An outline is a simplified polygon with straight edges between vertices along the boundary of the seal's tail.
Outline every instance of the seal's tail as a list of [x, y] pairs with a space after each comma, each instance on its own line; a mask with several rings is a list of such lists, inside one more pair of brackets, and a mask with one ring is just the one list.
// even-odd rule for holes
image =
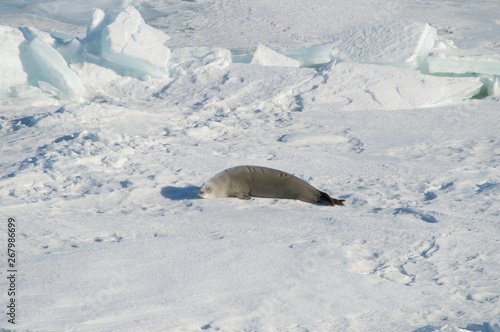
[[346, 200], [341, 200], [330, 197], [327, 193], [323, 192], [320, 191], [321, 196], [320, 197], [318, 203], [323, 204], [325, 204], [335, 206], [335, 205], [344, 206], [344, 201]]

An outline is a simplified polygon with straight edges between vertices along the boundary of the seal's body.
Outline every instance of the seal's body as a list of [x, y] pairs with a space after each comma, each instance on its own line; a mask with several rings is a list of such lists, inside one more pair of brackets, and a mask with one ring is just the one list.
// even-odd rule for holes
[[252, 197], [280, 198], [287, 199], [295, 199], [307, 202], [330, 205], [343, 205], [344, 200], [339, 200], [332, 198], [324, 192], [320, 191], [304, 181], [292, 175], [285, 172], [269, 168], [257, 166], [238, 166], [222, 171], [207, 181], [200, 189], [199, 195], [204, 198], [212, 198], [235, 197], [242, 199], [248, 199]]

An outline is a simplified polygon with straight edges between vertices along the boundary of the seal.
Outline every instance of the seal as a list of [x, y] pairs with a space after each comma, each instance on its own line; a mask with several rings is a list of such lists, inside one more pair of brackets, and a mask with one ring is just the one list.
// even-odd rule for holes
[[288, 173], [279, 170], [257, 166], [237, 166], [225, 170], [215, 175], [202, 185], [199, 194], [202, 198], [216, 198], [235, 197], [241, 199], [248, 199], [255, 197], [294, 199], [306, 202], [328, 205], [344, 205], [344, 201], [330, 197], [327, 193], [320, 191], [306, 182]]

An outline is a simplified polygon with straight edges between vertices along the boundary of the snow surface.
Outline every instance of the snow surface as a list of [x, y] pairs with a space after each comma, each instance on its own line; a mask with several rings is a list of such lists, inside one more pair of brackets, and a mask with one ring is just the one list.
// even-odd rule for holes
[[300, 67], [301, 63], [297, 60], [289, 58], [285, 55], [279, 53], [261, 44], [259, 44], [256, 50], [253, 55], [251, 63], [266, 66], [279, 66], [296, 67]]
[[418, 68], [427, 57], [429, 52], [434, 45], [437, 37], [437, 30], [426, 23], [415, 22], [410, 24], [399, 22], [385, 22], [364, 26], [351, 28], [334, 37], [334, 47], [332, 53], [335, 58], [347, 61], [378, 64], [391, 65], [397, 67], [414, 69]]
[[[497, 65], [498, 1], [413, 2], [353, 1], [288, 1], [88, 1], [81, 3], [63, 1], [0, 2], [0, 214], [4, 219], [3, 244], [8, 216], [17, 220], [17, 325], [0, 320], [0, 328], [22, 330], [79, 331], [142, 330], [177, 331], [500, 331], [500, 146], [499, 142], [500, 104]], [[292, 173], [337, 198], [347, 200], [344, 207], [327, 207], [290, 200], [256, 199], [199, 199], [199, 185], [223, 169], [242, 164], [262, 165]], [[2, 252], [1, 277], [6, 280], [6, 248]], [[9, 299], [3, 290], [0, 299], [4, 308]]]

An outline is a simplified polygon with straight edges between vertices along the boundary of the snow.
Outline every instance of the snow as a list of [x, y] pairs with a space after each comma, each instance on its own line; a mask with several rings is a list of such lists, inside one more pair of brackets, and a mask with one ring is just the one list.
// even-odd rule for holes
[[203, 74], [207, 75], [212, 71], [216, 72], [229, 66], [232, 61], [231, 58], [231, 51], [222, 48], [206, 46], [208, 47], [192, 47], [174, 48], [172, 51], [169, 65], [171, 76], [176, 77], [195, 74], [201, 77]]
[[[108, 1], [68, 4], [63, 1], [33, 1], [0, 3], [0, 194], [0, 216], [16, 219], [16, 326], [6, 321], [7, 290], [0, 293], [0, 303], [5, 307], [0, 329], [72, 331], [205, 331], [500, 331], [499, 295], [500, 258], [499, 87], [497, 72], [498, 3], [491, 1], [436, 4], [419, 0], [408, 3], [338, 1], [332, 10], [331, 1], [191, 1]], [[198, 190], [212, 175], [235, 165], [259, 165], [283, 170], [346, 202], [344, 207], [327, 207], [292, 200], [258, 199], [199, 199]], [[7, 280], [7, 251], [4, 247], [0, 275]]]
[[25, 83], [27, 79], [27, 76], [23, 69], [22, 62], [20, 58], [20, 53], [19, 46], [24, 42], [24, 38], [22, 34], [19, 30], [4, 26], [0, 26], [0, 40], [2, 47], [0, 50], [0, 74], [1, 79], [0, 82], [0, 92], [7, 91], [13, 86]]
[[279, 66], [294, 67], [298, 67], [301, 65], [299, 61], [292, 59], [269, 48], [261, 44], [259, 44], [256, 50], [253, 55], [252, 64], [267, 66]]
[[[335, 109], [344, 110], [358, 110], [368, 107], [372, 109], [391, 109], [422, 108], [437, 105], [453, 103], [470, 98], [479, 93], [482, 83], [476, 78], [464, 78], [436, 77], [424, 75], [417, 71], [413, 70], [372, 65], [343, 62], [332, 66], [324, 68], [318, 76], [308, 84], [306, 90], [299, 95], [302, 104], [311, 109], [322, 109], [331, 105], [335, 105]], [[347, 81], [351, 84], [342, 84]]]
[[426, 23], [418, 22], [407, 24], [409, 23], [396, 22], [380, 23], [347, 29], [334, 37], [333, 57], [342, 60], [356, 62], [389, 65], [397, 67], [414, 69], [418, 68], [428, 55], [429, 51], [433, 47], [437, 37], [437, 30]]

